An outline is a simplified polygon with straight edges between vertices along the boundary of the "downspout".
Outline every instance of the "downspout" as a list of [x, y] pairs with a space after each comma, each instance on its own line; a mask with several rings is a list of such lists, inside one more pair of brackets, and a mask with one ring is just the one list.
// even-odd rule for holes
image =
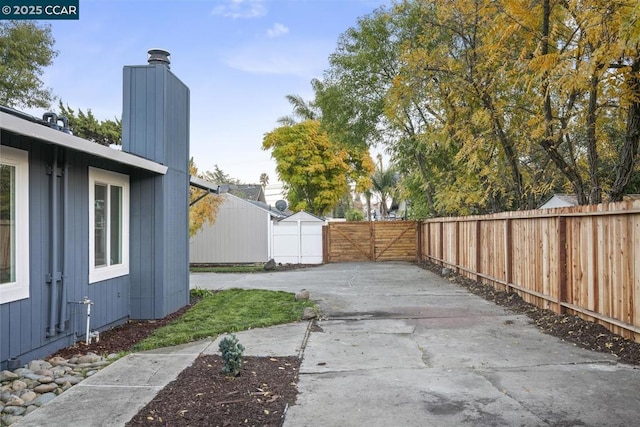
[[57, 297], [57, 284], [60, 279], [58, 269], [58, 185], [57, 181], [58, 159], [58, 150], [55, 146], [53, 149], [53, 157], [51, 175], [51, 187], [50, 185], [51, 196], [51, 272], [47, 280], [50, 284], [51, 295], [49, 302], [49, 325], [47, 337], [51, 337], [56, 335], [56, 317], [58, 304]]
[[67, 328], [67, 276], [64, 274], [69, 271], [68, 264], [70, 261], [69, 250], [70, 250], [68, 234], [69, 227], [68, 192], [68, 174], [69, 164], [65, 158], [63, 173], [63, 189], [62, 187], [63, 197], [62, 201], [63, 205], [63, 223], [62, 228], [63, 238], [63, 254], [63, 271], [61, 277], [61, 297], [60, 310], [58, 322], [58, 332], [64, 332]]

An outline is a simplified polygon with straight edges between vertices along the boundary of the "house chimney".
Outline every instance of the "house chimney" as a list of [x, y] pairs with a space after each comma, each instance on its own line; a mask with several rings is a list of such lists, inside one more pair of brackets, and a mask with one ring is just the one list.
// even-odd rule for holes
[[155, 48], [148, 50], [148, 64], [153, 65], [158, 65], [156, 64], [167, 66], [165, 67], [170, 68], [170, 54], [167, 50]]

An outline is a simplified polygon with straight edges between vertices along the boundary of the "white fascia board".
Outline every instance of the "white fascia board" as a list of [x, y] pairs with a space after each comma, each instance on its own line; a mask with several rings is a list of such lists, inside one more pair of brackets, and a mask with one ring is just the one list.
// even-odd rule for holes
[[110, 148], [48, 127], [40, 124], [28, 121], [4, 112], [0, 112], [0, 128], [4, 129], [10, 132], [40, 140], [46, 143], [57, 145], [77, 151], [108, 159], [126, 165], [164, 175], [167, 171], [167, 166], [155, 162], [132, 154]]
[[208, 190], [217, 194], [219, 185], [193, 175], [190, 175], [190, 185], [204, 190]]

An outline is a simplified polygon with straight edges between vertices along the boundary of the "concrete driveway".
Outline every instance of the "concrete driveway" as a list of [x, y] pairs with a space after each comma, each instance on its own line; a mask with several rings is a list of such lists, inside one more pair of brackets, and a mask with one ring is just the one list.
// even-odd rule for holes
[[237, 287], [293, 291], [308, 289], [320, 308], [322, 318], [311, 330], [305, 343], [298, 387], [298, 402], [287, 411], [285, 427], [315, 426], [628, 426], [640, 423], [640, 368], [617, 363], [615, 357], [582, 349], [538, 331], [526, 316], [516, 315], [478, 297], [434, 274], [411, 264], [397, 263], [350, 263], [326, 265], [295, 271], [259, 274], [191, 274], [191, 287], [221, 289]]

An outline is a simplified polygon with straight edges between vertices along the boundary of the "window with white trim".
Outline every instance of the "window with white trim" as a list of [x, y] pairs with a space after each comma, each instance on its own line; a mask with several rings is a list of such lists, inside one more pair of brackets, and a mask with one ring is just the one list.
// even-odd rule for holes
[[91, 283], [129, 274], [129, 177], [126, 175], [94, 168], [89, 168], [89, 282]]
[[29, 191], [28, 152], [1, 145], [0, 150], [0, 304], [6, 303], [22, 299], [29, 298]]

